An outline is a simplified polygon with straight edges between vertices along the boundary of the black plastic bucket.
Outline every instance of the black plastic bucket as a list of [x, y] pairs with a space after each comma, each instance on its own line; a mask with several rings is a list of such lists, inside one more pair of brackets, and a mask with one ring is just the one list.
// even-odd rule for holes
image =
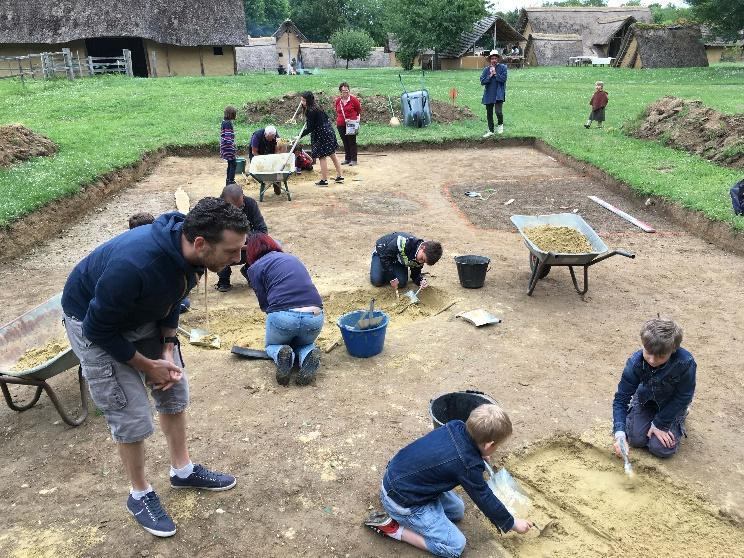
[[454, 258], [457, 267], [460, 284], [466, 288], [480, 288], [483, 286], [487, 272], [489, 268], [490, 260], [488, 257], [476, 255], [462, 255]]
[[452, 420], [457, 420], [466, 421], [473, 409], [483, 404], [493, 404], [497, 402], [489, 396], [481, 392], [469, 390], [464, 391], [447, 393], [439, 396], [431, 400], [429, 406], [429, 413], [435, 428], [439, 427]]

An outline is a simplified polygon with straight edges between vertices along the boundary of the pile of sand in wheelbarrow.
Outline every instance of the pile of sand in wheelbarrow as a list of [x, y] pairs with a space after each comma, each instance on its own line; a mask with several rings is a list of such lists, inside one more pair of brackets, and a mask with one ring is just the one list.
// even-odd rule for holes
[[[299, 102], [299, 94], [294, 93], [282, 95], [282, 97], [247, 103], [243, 107], [246, 123], [269, 122], [276, 124], [282, 124], [291, 118], [294, 114]], [[359, 96], [362, 107], [362, 122], [388, 125], [391, 115], [387, 97], [382, 95]], [[468, 107], [451, 105], [451, 103], [431, 99], [431, 105], [433, 122], [448, 123], [473, 117], [473, 113]], [[335, 122], [335, 94], [328, 94], [321, 92], [315, 92], [316, 101], [328, 114], [331, 122]], [[401, 119], [400, 98], [396, 96], [391, 98], [393, 108], [397, 117]], [[303, 119], [301, 111], [298, 115], [298, 122]]]
[[34, 347], [29, 349], [21, 356], [12, 369], [14, 371], [20, 371], [29, 370], [52, 359], [61, 353], [67, 351], [70, 347], [66, 338], [60, 338], [47, 342], [43, 347]]
[[19, 124], [12, 124], [10, 125], [0, 126], [0, 168], [35, 157], [52, 155], [58, 151], [56, 144], [49, 139], [33, 132], [27, 128]]

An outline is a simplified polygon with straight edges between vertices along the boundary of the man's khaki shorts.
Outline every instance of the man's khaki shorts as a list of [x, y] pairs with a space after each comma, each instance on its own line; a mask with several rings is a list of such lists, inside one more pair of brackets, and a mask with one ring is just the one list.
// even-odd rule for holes
[[[87, 381], [93, 403], [103, 412], [115, 442], [131, 443], [142, 441], [154, 432], [153, 417], [145, 383], [145, 376], [130, 366], [117, 361], [108, 353], [85, 337], [82, 330], [82, 322], [73, 317], [65, 316], [64, 322], [71, 347], [81, 363], [83, 375]], [[158, 413], [175, 414], [185, 411], [189, 400], [188, 381], [184, 370], [183, 379], [165, 391], [149, 388]], [[148, 323], [135, 330], [122, 334], [126, 339], [133, 342], [138, 351], [148, 358], [161, 359], [162, 348], [159, 329], [155, 323]], [[179, 346], [174, 350], [175, 364], [184, 369]]]

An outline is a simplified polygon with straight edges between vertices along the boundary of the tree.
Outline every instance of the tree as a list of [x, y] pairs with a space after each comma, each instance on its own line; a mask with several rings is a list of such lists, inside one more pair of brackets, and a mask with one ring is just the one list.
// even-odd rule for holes
[[288, 0], [243, 0], [244, 10], [246, 22], [246, 29], [249, 34], [253, 36], [271, 35], [285, 19], [289, 17], [290, 11]]
[[403, 52], [407, 56], [428, 49], [434, 50], [435, 55], [453, 44], [463, 32], [472, 30], [474, 23], [486, 15], [484, 0], [395, 0], [389, 4], [389, 28], [395, 35], [400, 46], [399, 53]]
[[293, 0], [291, 10], [291, 18], [298, 27], [311, 41], [322, 42], [327, 41], [331, 35], [337, 31], [346, 27], [346, 22], [344, 14], [344, 0]]
[[345, 0], [343, 12], [347, 28], [364, 30], [374, 39], [375, 45], [380, 46], [384, 45], [387, 39], [386, 16], [386, 9], [385, 0]]
[[654, 23], [667, 25], [677, 23], [683, 21], [693, 21], [694, 19], [691, 9], [686, 7], [678, 7], [671, 3], [668, 3], [665, 7], [658, 3], [648, 5], [652, 15]]
[[511, 26], [516, 28], [519, 20], [520, 13], [520, 9], [516, 8], [514, 10], [505, 12], [501, 11], [496, 11], [492, 13], [497, 16], [503, 20]]
[[332, 44], [336, 57], [341, 59], [346, 60], [346, 69], [349, 69], [349, 60], [362, 59], [368, 59], [374, 47], [374, 41], [370, 35], [365, 31], [361, 30], [345, 29], [334, 33], [331, 37], [330, 42]]
[[740, 33], [744, 28], [744, 2], [741, 0], [685, 0], [692, 8], [692, 12], [699, 22], [707, 23], [711, 28], [712, 33], [728, 39], [736, 39]]

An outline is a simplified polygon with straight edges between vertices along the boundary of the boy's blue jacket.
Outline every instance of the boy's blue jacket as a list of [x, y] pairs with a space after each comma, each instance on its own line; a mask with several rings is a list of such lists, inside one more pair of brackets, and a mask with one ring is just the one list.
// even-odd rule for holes
[[195, 285], [204, 268], [191, 266], [184, 258], [181, 251], [181, 232], [185, 216], [178, 212], [162, 214], [152, 225], [144, 225], [126, 232], [99, 246], [75, 266], [63, 289], [62, 306], [65, 314], [82, 320], [84, 337], [102, 348], [118, 361], [126, 362], [134, 356], [136, 347], [121, 334], [153, 321], [163, 327], [174, 328], [178, 325], [180, 301]]
[[482, 72], [480, 78], [480, 83], [485, 87], [482, 99], [482, 104], [492, 104], [498, 101], [505, 101], [505, 95], [507, 76], [507, 65], [500, 63], [496, 67], [496, 73], [492, 78], [490, 75], [490, 65], [485, 67]]
[[635, 353], [628, 359], [616, 392], [613, 403], [613, 416], [614, 432], [625, 431], [627, 414], [632, 396], [637, 393], [638, 402], [642, 405], [654, 401], [659, 409], [652, 423], [661, 430], [668, 431], [677, 417], [685, 410], [692, 400], [696, 385], [696, 363], [692, 355], [685, 349], [679, 347], [664, 365], [655, 369], [646, 363], [640, 350]]
[[493, 493], [484, 479], [485, 465], [478, 447], [468, 433], [464, 421], [453, 420], [413, 442], [399, 451], [388, 464], [383, 480], [385, 490], [390, 498], [401, 507], [410, 508], [424, 505], [433, 501], [443, 493], [460, 485], [491, 522], [505, 533], [514, 526], [514, 518]]

